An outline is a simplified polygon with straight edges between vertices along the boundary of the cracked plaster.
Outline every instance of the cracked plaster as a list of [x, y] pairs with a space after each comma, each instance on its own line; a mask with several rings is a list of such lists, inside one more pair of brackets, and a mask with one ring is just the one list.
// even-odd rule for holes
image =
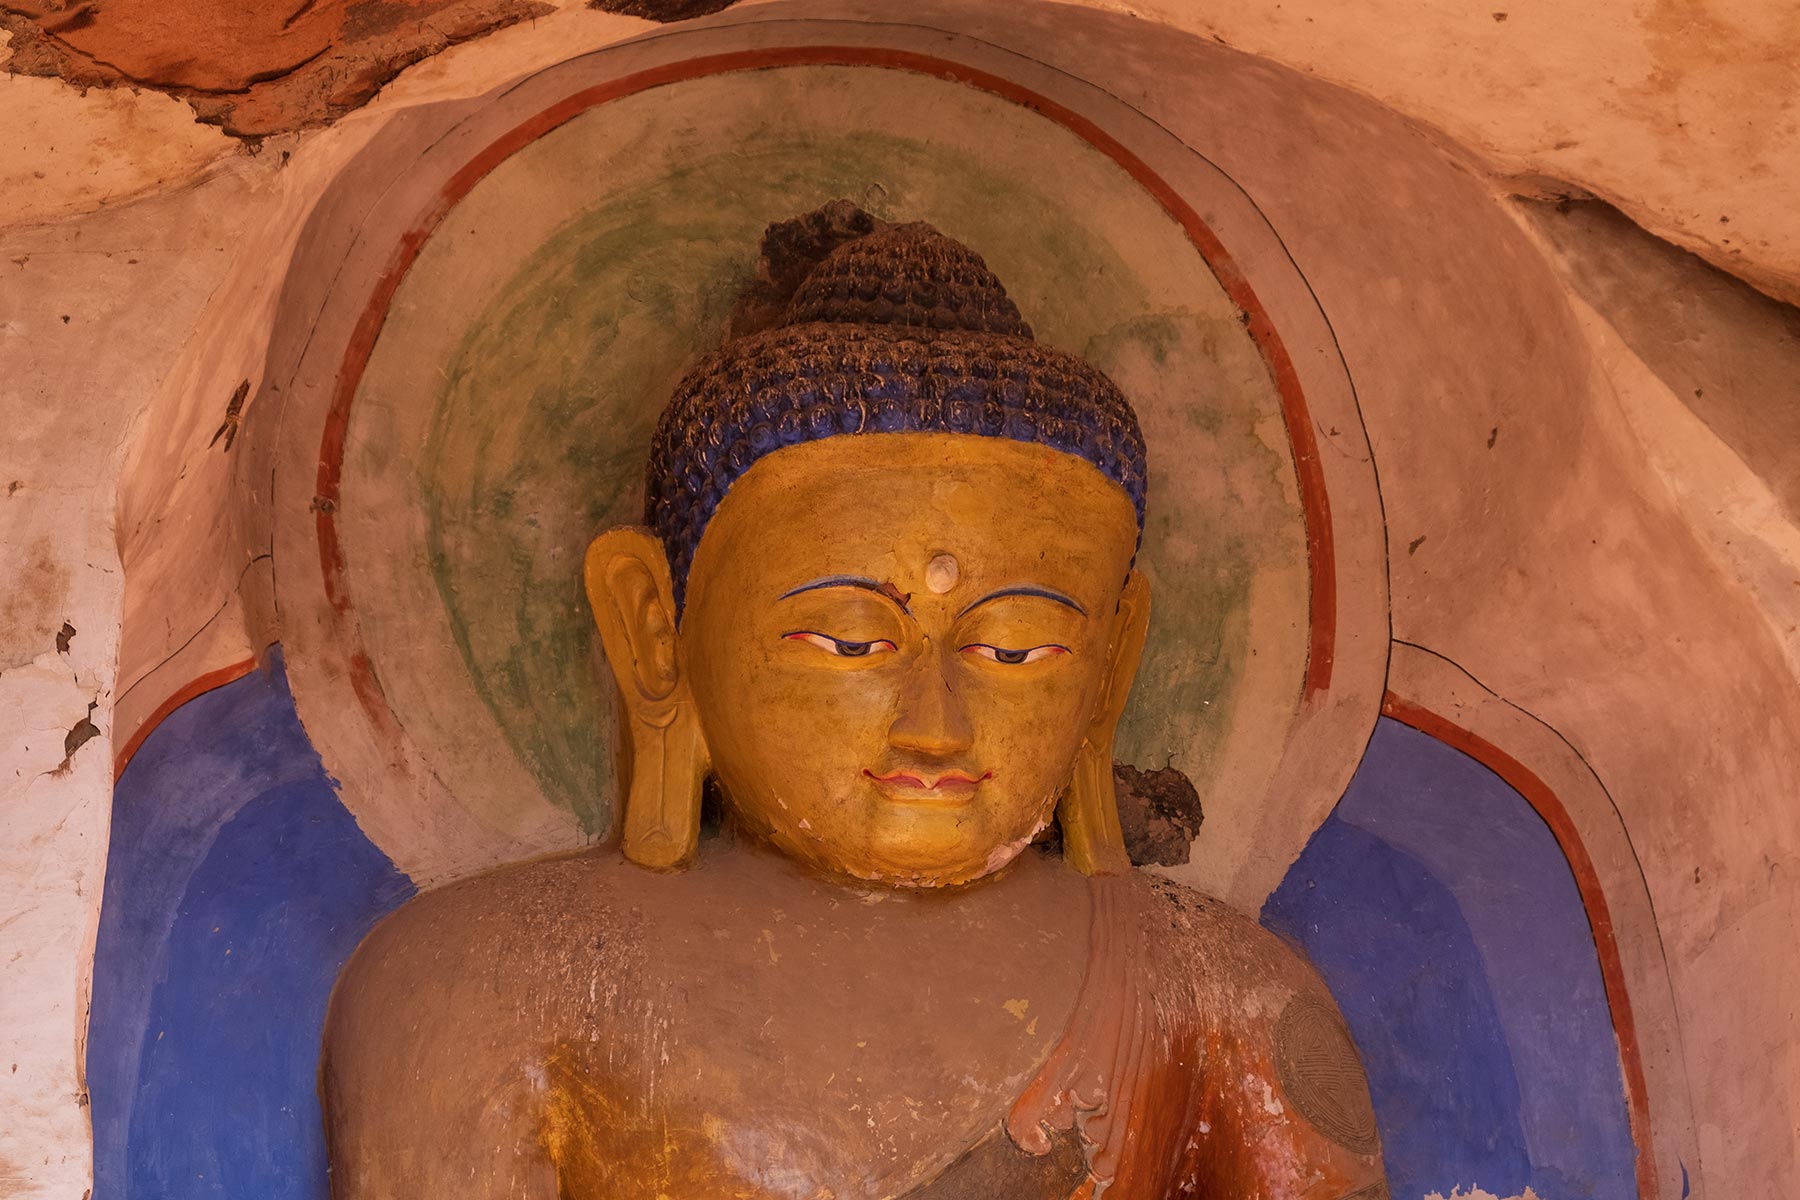
[[88, 1185], [87, 1112], [82, 1067], [89, 965], [104, 871], [112, 772], [111, 716], [123, 583], [113, 525], [116, 480], [129, 432], [229, 259], [233, 206], [247, 191], [241, 181], [224, 180], [72, 224], [0, 233], [0, 411], [7, 425], [0, 494], [0, 578], [9, 582], [0, 604], [0, 880], [0, 955], [7, 981], [0, 995], [0, 1195], [78, 1197]]

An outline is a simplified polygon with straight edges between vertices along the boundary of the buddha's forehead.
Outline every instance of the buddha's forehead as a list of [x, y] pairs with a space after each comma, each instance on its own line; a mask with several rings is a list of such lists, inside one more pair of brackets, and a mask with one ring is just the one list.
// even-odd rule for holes
[[948, 555], [956, 562], [958, 583], [1025, 580], [1085, 590], [1121, 584], [1138, 537], [1134, 509], [1124, 491], [1088, 463], [1072, 455], [1036, 444], [964, 434], [894, 433], [834, 438], [790, 447], [766, 456], [736, 482], [707, 530], [695, 559], [689, 587], [704, 587], [708, 577], [760, 592], [778, 584], [840, 573], [894, 582], [905, 591], [923, 586], [929, 564]]

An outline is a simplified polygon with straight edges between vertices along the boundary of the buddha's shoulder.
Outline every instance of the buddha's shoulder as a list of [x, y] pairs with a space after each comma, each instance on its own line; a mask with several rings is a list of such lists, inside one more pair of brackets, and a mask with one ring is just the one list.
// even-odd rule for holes
[[355, 995], [358, 987], [396, 980], [455, 977], [459, 971], [529, 971], [534, 961], [556, 961], [578, 948], [586, 955], [627, 950], [632, 940], [632, 909], [638, 902], [630, 894], [630, 876], [643, 871], [625, 862], [614, 849], [602, 849], [511, 864], [424, 891], [384, 918], [365, 938], [340, 976], [338, 996]]
[[[622, 979], [643, 981], [679, 968], [647, 971], [647, 959], [670, 960], [671, 952], [704, 937], [757, 936], [774, 908], [801, 912], [835, 900], [837, 890], [771, 853], [753, 853], [722, 843], [705, 847], [693, 870], [671, 873], [651, 871], [626, 861], [615, 846], [510, 864], [425, 891], [389, 915], [370, 932], [340, 976], [339, 995], [393, 990], [411, 980], [501, 979], [517, 994], [537, 980], [563, 979], [577, 963], [582, 972], [607, 971]], [[708, 955], [673, 955], [688, 966], [709, 961]]]
[[1298, 994], [1330, 1003], [1329, 991], [1300, 950], [1244, 913], [1221, 900], [1167, 878], [1142, 872], [1136, 876], [1148, 941], [1162, 951], [1156, 956], [1163, 970], [1193, 984], [1213, 1001], [1238, 1012], [1276, 1010]]
[[643, 871], [625, 861], [615, 849], [606, 848], [540, 858], [498, 867], [423, 891], [386, 918], [377, 931], [396, 935], [410, 930], [440, 934], [451, 928], [501, 933], [527, 929], [541, 930], [562, 925], [567, 914], [610, 907], [627, 888], [630, 875]]

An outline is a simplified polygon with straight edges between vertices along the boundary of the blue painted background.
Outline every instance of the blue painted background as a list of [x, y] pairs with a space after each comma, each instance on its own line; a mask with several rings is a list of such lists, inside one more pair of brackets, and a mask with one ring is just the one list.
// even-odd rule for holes
[[[414, 894], [412, 885], [357, 829], [299, 724], [278, 649], [257, 672], [184, 705], [147, 738], [118, 783], [97, 951], [88, 1060], [96, 1155], [94, 1200], [207, 1199], [325, 1200], [328, 1188], [315, 1082], [321, 1029], [331, 986], [343, 962], [375, 921]], [[1479, 1186], [1502, 1197], [1533, 1187], [1545, 1200], [1632, 1200], [1633, 1152], [1617, 1054], [1592, 937], [1574, 880], [1549, 830], [1521, 797], [1475, 761], [1405, 726], [1383, 719], [1347, 793], [1264, 908], [1263, 923], [1303, 945], [1328, 981], [1363, 1051], [1397, 1200]]]
[[324, 1200], [328, 1188], [316, 1080], [321, 1032], [330, 989], [342, 964], [374, 922], [413, 894], [413, 885], [358, 830], [300, 725], [277, 649], [259, 670], [180, 707], [145, 740], [117, 784], [95, 967], [87, 1066], [95, 1138], [95, 1200], [244, 1200]]
[[1458, 751], [1395, 721], [1382, 719], [1349, 790], [1264, 907], [1262, 923], [1300, 943], [1326, 978], [1364, 1055], [1395, 1198], [1404, 1200], [1478, 1186], [1497, 1196], [1518, 1195], [1529, 1185], [1545, 1200], [1634, 1200], [1634, 1156], [1617, 1047], [1591, 931], [1575, 880], [1552, 834], [1526, 801], [1486, 768]]

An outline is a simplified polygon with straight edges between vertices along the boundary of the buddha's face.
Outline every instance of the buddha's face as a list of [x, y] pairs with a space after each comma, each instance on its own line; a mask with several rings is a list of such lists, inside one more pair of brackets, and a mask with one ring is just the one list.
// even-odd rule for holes
[[784, 449], [761, 460], [735, 483], [706, 530], [691, 569], [677, 650], [716, 774], [738, 819], [795, 857], [835, 872], [899, 884], [953, 884], [975, 879], [1010, 862], [1048, 822], [1084, 741], [1094, 734], [1119, 632], [1119, 603], [1136, 543], [1136, 519], [1126, 495], [1089, 463], [1047, 447], [950, 433], [835, 437]]

